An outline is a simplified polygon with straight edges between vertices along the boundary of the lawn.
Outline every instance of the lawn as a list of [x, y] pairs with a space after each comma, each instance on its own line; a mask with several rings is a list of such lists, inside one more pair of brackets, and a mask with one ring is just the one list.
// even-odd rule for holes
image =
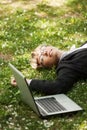
[[[73, 89], [66, 94], [81, 106], [85, 110], [76, 113], [72, 113], [63, 115], [53, 116], [47, 119], [41, 119], [31, 110], [29, 106], [25, 105], [21, 100], [19, 89], [11, 86], [10, 82], [10, 78], [12, 74], [8, 66], [9, 62], [13, 63], [27, 78], [51, 79], [54, 79], [56, 76], [54, 72], [54, 68], [51, 70], [33, 70], [29, 64], [30, 54], [33, 49], [39, 45], [45, 43], [57, 47], [61, 49], [68, 50], [74, 43], [77, 47], [84, 43], [87, 39], [87, 0], [67, 0], [63, 2], [59, 0], [59, 3], [51, 4], [49, 0], [39, 0], [35, 1], [25, 0], [0, 0], [0, 130], [87, 130], [87, 81], [80, 81], [76, 83]], [[33, 94], [38, 95], [37, 92]], [[55, 0], [56, 3], [58, 0]]]

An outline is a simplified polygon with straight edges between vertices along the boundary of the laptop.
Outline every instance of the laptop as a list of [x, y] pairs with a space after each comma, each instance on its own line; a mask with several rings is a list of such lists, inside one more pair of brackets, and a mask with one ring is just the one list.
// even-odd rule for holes
[[20, 91], [21, 96], [23, 101], [30, 106], [37, 115], [43, 118], [45, 118], [49, 116], [60, 114], [71, 112], [79, 111], [83, 109], [73, 101], [69, 97], [64, 94], [59, 94], [47, 96], [35, 97], [34, 97], [31, 89], [27, 82], [26, 78], [15, 66], [10, 63], [9, 62], [9, 66], [12, 71], [17, 83], [18, 87]]

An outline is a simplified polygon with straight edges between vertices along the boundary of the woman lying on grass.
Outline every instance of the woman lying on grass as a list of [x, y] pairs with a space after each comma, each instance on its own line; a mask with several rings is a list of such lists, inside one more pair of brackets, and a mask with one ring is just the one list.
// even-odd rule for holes
[[[87, 42], [85, 42], [85, 44], [78, 48], [74, 48], [73, 50], [70, 50], [66, 52], [58, 49], [52, 46], [46, 45], [48, 46], [42, 45], [41, 45], [35, 49], [32, 53], [32, 55], [31, 66], [35, 69], [43, 67], [47, 68], [52, 67], [55, 65], [56, 69], [57, 76], [56, 80], [51, 81], [47, 80], [43, 80], [35, 79], [28, 80], [27, 79], [28, 83], [34, 92], [35, 91], [40, 92], [48, 95], [52, 94], [65, 93], [70, 90], [77, 81], [83, 79], [83, 80], [87, 79]], [[17, 85], [15, 79], [12, 79], [11, 82], [11, 84], [15, 86]]]

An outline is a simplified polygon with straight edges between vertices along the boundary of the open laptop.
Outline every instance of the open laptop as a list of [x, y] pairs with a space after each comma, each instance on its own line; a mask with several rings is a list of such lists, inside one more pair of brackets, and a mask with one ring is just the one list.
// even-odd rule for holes
[[10, 63], [9, 64], [10, 68], [12, 71], [15, 78], [21, 94], [21, 96], [24, 102], [30, 106], [33, 110], [33, 111], [37, 113], [37, 115], [38, 115], [43, 118], [53, 115], [55, 115], [65, 113], [79, 111], [83, 109], [68, 97], [64, 94], [60, 94], [47, 96], [37, 97], [38, 98], [33, 97], [33, 96], [30, 86], [28, 84], [26, 79], [24, 75]]

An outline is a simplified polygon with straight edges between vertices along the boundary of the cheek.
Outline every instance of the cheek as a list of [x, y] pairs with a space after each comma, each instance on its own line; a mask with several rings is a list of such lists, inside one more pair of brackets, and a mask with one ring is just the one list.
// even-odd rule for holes
[[55, 58], [47, 57], [49, 58], [46, 57], [44, 61], [44, 65], [46, 66], [50, 66], [54, 64], [55, 62]]

